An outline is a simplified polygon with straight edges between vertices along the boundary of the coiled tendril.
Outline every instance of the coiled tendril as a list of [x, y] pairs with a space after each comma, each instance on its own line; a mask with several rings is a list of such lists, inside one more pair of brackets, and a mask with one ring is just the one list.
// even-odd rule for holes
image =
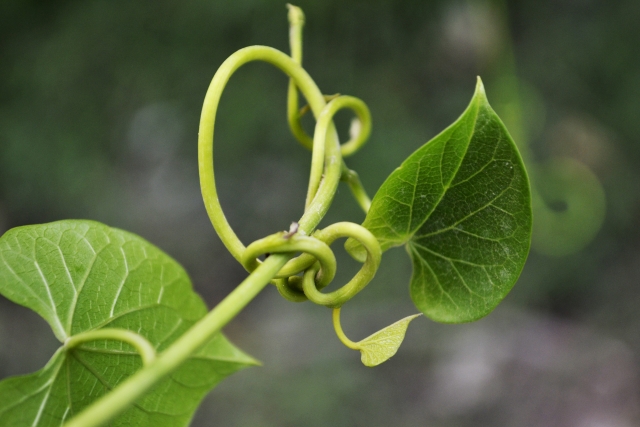
[[[327, 102], [315, 83], [301, 66], [302, 54], [301, 40], [304, 17], [300, 8], [289, 6], [290, 36], [292, 57], [270, 47], [254, 46], [242, 49], [230, 56], [217, 71], [206, 94], [201, 117], [199, 137], [199, 163], [201, 186], [206, 208], [214, 228], [231, 254], [251, 273], [259, 264], [258, 257], [267, 254], [285, 254], [291, 258], [272, 280], [283, 297], [293, 301], [303, 301], [308, 299], [317, 304], [338, 308], [364, 288], [374, 276], [381, 259], [380, 245], [370, 232], [358, 224], [343, 222], [337, 223], [320, 230], [315, 229], [328, 210], [340, 180], [347, 182], [360, 206], [367, 212], [370, 201], [360, 182], [357, 174], [346, 166], [342, 158], [355, 153], [367, 140], [371, 127], [370, 113], [364, 102], [352, 96], [337, 96]], [[221, 95], [230, 77], [241, 65], [256, 60], [265, 61], [278, 67], [290, 77], [288, 100], [288, 121], [292, 132], [302, 145], [312, 150], [311, 170], [304, 213], [292, 232], [279, 232], [256, 241], [245, 247], [233, 230], [225, 217], [217, 195], [213, 165], [213, 142], [215, 117]], [[339, 238], [355, 238], [367, 249], [367, 257], [360, 270], [346, 285], [330, 293], [321, 292], [334, 278], [336, 270], [336, 259], [329, 245]], [[333, 119], [336, 113], [345, 108], [353, 110], [357, 117], [352, 138], [340, 146]], [[300, 123], [303, 112], [298, 109], [298, 90], [304, 95], [316, 119], [313, 139], [305, 133]], [[301, 251], [301, 256], [293, 256]]]

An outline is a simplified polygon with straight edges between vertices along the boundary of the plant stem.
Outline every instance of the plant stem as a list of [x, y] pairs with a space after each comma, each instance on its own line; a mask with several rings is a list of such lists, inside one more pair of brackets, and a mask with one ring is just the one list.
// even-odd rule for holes
[[[219, 304], [152, 361], [68, 422], [64, 427], [96, 427], [108, 422], [126, 410], [129, 406], [176, 369], [203, 346], [246, 306], [277, 274], [292, 257], [292, 253], [272, 254], [262, 263], [231, 293]], [[294, 59], [275, 49], [263, 46], [254, 46], [242, 49], [230, 56], [220, 67], [213, 78], [204, 100], [198, 137], [199, 151], [198, 157], [201, 189], [205, 206], [213, 225], [224, 244], [233, 256], [241, 262], [246, 249], [232, 229], [223, 213], [216, 189], [213, 162], [213, 144], [215, 116], [224, 87], [233, 73], [241, 66], [250, 61], [259, 60], [271, 63], [291, 77], [289, 102], [291, 107], [291, 87], [295, 93], [296, 112], [297, 108], [297, 89], [302, 92], [315, 116], [319, 117], [326, 104], [324, 97], [313, 80], [299, 64], [301, 60], [301, 32], [303, 21], [303, 14], [298, 8], [290, 7], [290, 19], [292, 23], [292, 46]], [[320, 180], [313, 198], [299, 222], [300, 230], [309, 235], [315, 229], [329, 208], [339, 182], [343, 164], [337, 133], [329, 117], [321, 129], [324, 144], [317, 144], [315, 148], [321, 147], [324, 151], [324, 178]]]
[[322, 230], [317, 231], [314, 236], [330, 245], [337, 239], [343, 237], [353, 238], [362, 244], [367, 253], [363, 266], [349, 282], [337, 290], [327, 293], [320, 292], [315, 282], [314, 269], [307, 270], [303, 277], [303, 290], [308, 299], [317, 304], [335, 308], [340, 307], [358, 293], [373, 279], [381, 260], [381, 249], [377, 240], [370, 231], [360, 225], [348, 222], [341, 222], [330, 225]]
[[341, 308], [334, 308], [333, 311], [332, 316], [334, 328], [337, 335], [341, 342], [347, 347], [354, 350], [360, 350], [360, 346], [356, 343], [347, 338], [342, 329], [340, 319], [340, 314]]
[[[294, 79], [290, 79], [288, 88], [287, 101], [287, 117], [289, 126], [292, 133], [301, 144], [310, 150], [313, 149], [313, 141], [306, 133], [302, 127], [300, 121], [301, 114], [298, 107], [298, 90]], [[304, 24], [304, 15], [301, 9], [288, 3], [288, 18], [290, 25], [290, 30], [289, 37], [290, 43], [291, 57], [297, 64], [302, 65], [302, 32]]]
[[157, 357], [155, 361], [141, 369], [64, 425], [64, 427], [96, 427], [108, 422], [128, 408], [131, 404], [177, 368], [204, 345], [232, 319], [264, 288], [291, 256], [289, 255], [275, 254], [268, 258], [231, 293], [202, 319], [195, 324], [168, 348]]
[[[153, 362], [130, 377], [109, 393], [96, 401], [84, 411], [67, 423], [64, 427], [95, 427], [107, 422], [121, 413], [132, 403], [177, 368], [217, 333], [247, 305], [273, 278], [292, 256], [288, 254], [274, 254], [268, 258], [216, 307], [178, 339]], [[199, 163], [201, 187], [205, 206], [213, 224], [221, 239], [233, 256], [240, 261], [246, 248], [233, 231], [223, 213], [216, 190], [213, 166], [213, 140], [215, 115], [223, 89], [233, 72], [245, 63], [256, 60], [262, 60], [277, 66], [295, 80], [308, 101], [314, 113], [317, 117], [325, 106], [324, 97], [309, 75], [287, 55], [272, 48], [261, 46], [254, 46], [236, 51], [220, 67], [213, 78], [203, 104], [199, 134]], [[339, 180], [342, 161], [335, 128], [331, 123], [328, 130], [326, 175], [312, 204], [299, 222], [301, 230], [308, 234], [313, 231], [329, 208]]]
[[343, 162], [343, 167], [342, 171], [341, 180], [347, 183], [354, 197], [359, 205], [363, 210], [365, 214], [369, 211], [371, 204], [371, 200], [363, 186], [357, 172], [350, 169]]
[[312, 161], [309, 184], [306, 202], [307, 207], [311, 204], [318, 190], [322, 177], [323, 171], [325, 164], [325, 144], [330, 144], [326, 137], [328, 129], [333, 125], [333, 118], [338, 111], [345, 108], [349, 108], [356, 112], [361, 123], [363, 123], [360, 133], [351, 140], [340, 147], [341, 155], [345, 156], [345, 151], [350, 154], [354, 152], [363, 145], [369, 135], [371, 127], [370, 113], [364, 102], [357, 98], [343, 95], [333, 99], [325, 106], [320, 114], [317, 118], [313, 141], [313, 146]]
[[[314, 237], [303, 235], [295, 235], [289, 238], [285, 238], [282, 233], [277, 233], [254, 242], [248, 246], [243, 257], [244, 265], [252, 269], [258, 264], [256, 258], [266, 253], [288, 253], [293, 254], [300, 252], [311, 255], [314, 262], [317, 260], [321, 265], [323, 272], [323, 276], [321, 281], [317, 285], [321, 287], [327, 286], [331, 282], [335, 276], [336, 270], [336, 259], [334, 254], [326, 243]], [[286, 272], [285, 277], [298, 273], [298, 271]], [[277, 277], [281, 275], [283, 270], [281, 270]]]
[[[233, 73], [241, 66], [249, 62], [259, 60], [267, 62], [279, 68], [292, 78], [307, 100], [315, 116], [318, 117], [326, 104], [323, 96], [315, 83], [305, 70], [287, 55], [275, 49], [264, 46], [253, 46], [236, 51], [220, 67], [213, 78], [204, 100], [199, 131], [199, 165], [201, 189], [205, 205], [213, 226], [230, 253], [240, 262], [245, 247], [233, 231], [224, 214], [218, 198], [214, 175], [213, 154], [214, 121], [219, 103], [224, 87]], [[318, 190], [319, 195], [299, 222], [301, 229], [310, 234], [320, 221], [328, 209], [339, 180], [341, 159], [335, 126], [330, 122], [327, 132], [327, 152], [326, 177], [323, 188]]]
[[93, 330], [80, 333], [67, 338], [64, 343], [65, 350], [70, 350], [83, 343], [100, 340], [109, 340], [122, 341], [127, 343], [134, 347], [141, 357], [144, 365], [149, 365], [156, 359], [156, 353], [154, 348], [150, 342], [142, 336], [130, 330], [113, 328], [102, 328], [104, 329]]

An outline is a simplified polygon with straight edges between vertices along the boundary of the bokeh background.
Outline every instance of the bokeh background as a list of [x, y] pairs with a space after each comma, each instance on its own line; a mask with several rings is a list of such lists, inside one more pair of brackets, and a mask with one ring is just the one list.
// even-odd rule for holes
[[[358, 354], [343, 347], [334, 335], [328, 309], [283, 301], [270, 287], [224, 330], [233, 341], [265, 364], [229, 377], [207, 397], [195, 418], [193, 426], [530, 426], [623, 427], [640, 425], [640, 118], [640, 2], [583, 0], [457, 1], [298, 1], [306, 14], [304, 65], [324, 92], [348, 94], [363, 98], [372, 111], [374, 123], [371, 141], [347, 163], [359, 172], [370, 195], [402, 160], [458, 117], [472, 96], [476, 75], [482, 75], [490, 101], [503, 117], [524, 153], [537, 195], [534, 246], [519, 283], [498, 309], [475, 324], [441, 326], [426, 319], [415, 320], [398, 354], [375, 370], [361, 366]], [[212, 307], [246, 276], [213, 233], [200, 197], [197, 169], [197, 131], [201, 102], [215, 70], [227, 56], [246, 45], [265, 44], [288, 52], [288, 26], [284, 2], [268, 0], [203, 1], [0, 0], [0, 233], [14, 226], [72, 218], [89, 218], [138, 233], [165, 250], [187, 268], [197, 290]], [[285, 119], [287, 78], [266, 64], [250, 64], [235, 74], [224, 94], [216, 126], [216, 169], [222, 202], [231, 223], [246, 243], [287, 227], [302, 214], [310, 156], [289, 134]], [[402, 248], [388, 251], [376, 279], [343, 310], [343, 327], [355, 340], [415, 311], [407, 293], [412, 266]], [[34, 371], [43, 366], [59, 344], [39, 316], [0, 297], [0, 378]], [[324, 224], [340, 220], [362, 221], [363, 215], [343, 186]], [[348, 279], [359, 267], [335, 244], [339, 257], [338, 284]], [[345, 111], [336, 117], [343, 140], [347, 137], [350, 117]]]

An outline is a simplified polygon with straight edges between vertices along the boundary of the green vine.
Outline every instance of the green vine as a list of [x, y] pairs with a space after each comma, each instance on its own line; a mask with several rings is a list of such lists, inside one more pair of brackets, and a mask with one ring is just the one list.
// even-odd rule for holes
[[[251, 274], [228, 296], [204, 318], [183, 335], [170, 347], [115, 389], [65, 425], [65, 427], [89, 427], [98, 426], [112, 419], [195, 352], [225, 325], [269, 283], [273, 281], [284, 298], [295, 301], [310, 300], [314, 303], [331, 307], [340, 307], [364, 288], [373, 278], [380, 263], [381, 251], [378, 241], [366, 228], [354, 223], [338, 223], [314, 233], [315, 229], [328, 210], [341, 179], [346, 180], [362, 207], [368, 207], [370, 202], [355, 172], [348, 169], [343, 160], [343, 155], [351, 155], [364, 144], [371, 130], [370, 113], [363, 101], [350, 96], [339, 96], [327, 103], [324, 96], [308, 73], [300, 66], [302, 56], [301, 33], [304, 17], [300, 8], [289, 5], [289, 11], [292, 57], [270, 47], [254, 46], [242, 49], [231, 55], [220, 67], [214, 76], [204, 99], [199, 130], [198, 154], [200, 181], [204, 203], [213, 226], [227, 249]], [[295, 136], [306, 146], [312, 148], [312, 164], [306, 207], [294, 233], [280, 232], [245, 246], [236, 235], [226, 218], [219, 200], [214, 176], [214, 133], [216, 112], [225, 86], [234, 72], [242, 66], [253, 61], [264, 61], [280, 69], [292, 79], [289, 88], [289, 122]], [[320, 292], [335, 276], [336, 260], [328, 245], [340, 237], [354, 238], [365, 246], [368, 255], [361, 269], [352, 280], [341, 288], [328, 294]], [[340, 147], [332, 119], [337, 112], [345, 108], [353, 109], [360, 121], [359, 134]], [[312, 142], [300, 126], [297, 102], [298, 89], [306, 99], [317, 121]], [[266, 253], [272, 254], [261, 263], [257, 258]], [[295, 252], [304, 252], [300, 257], [293, 258]]]

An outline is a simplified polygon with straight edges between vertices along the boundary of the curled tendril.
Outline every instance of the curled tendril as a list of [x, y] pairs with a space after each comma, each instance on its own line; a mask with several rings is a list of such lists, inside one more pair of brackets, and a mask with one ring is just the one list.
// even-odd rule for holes
[[[310, 264], [314, 264], [317, 259], [322, 268], [322, 272], [318, 285], [322, 287], [326, 286], [334, 278], [336, 270], [336, 260], [334, 254], [326, 243], [314, 237], [297, 234], [287, 238], [285, 232], [280, 232], [256, 241], [249, 245], [243, 254], [242, 263], [245, 267], [251, 271], [257, 267], [258, 263], [257, 257], [267, 253], [290, 253], [303, 252], [312, 256]], [[276, 279], [281, 278], [287, 278], [301, 272], [287, 265], [276, 275]]]
[[[291, 258], [274, 277], [273, 282], [284, 297], [294, 301], [309, 299], [316, 303], [337, 308], [356, 294], [371, 280], [380, 262], [380, 248], [376, 240], [367, 230], [355, 224], [339, 223], [313, 233], [330, 206], [340, 180], [347, 182], [360, 206], [367, 212], [370, 201], [356, 173], [348, 168], [343, 160], [343, 156], [351, 155], [361, 147], [368, 138], [371, 127], [370, 113], [363, 101], [350, 96], [337, 96], [327, 100], [308, 73], [300, 66], [302, 59], [302, 30], [304, 16], [299, 8], [289, 5], [290, 30], [292, 57], [266, 46], [254, 46], [237, 51], [222, 64], [212, 80], [203, 105], [199, 135], [199, 167], [203, 199], [214, 228], [229, 251], [248, 271], [253, 271], [259, 264], [258, 257], [267, 253], [283, 253]], [[279, 68], [290, 77], [288, 108], [289, 125], [295, 137], [305, 146], [312, 149], [312, 161], [305, 210], [296, 233], [278, 233], [259, 240], [246, 247], [237, 236], [225, 217], [217, 194], [213, 165], [213, 144], [215, 116], [224, 87], [234, 72], [243, 65], [254, 60], [266, 61]], [[318, 291], [329, 283], [335, 275], [336, 260], [329, 246], [338, 237], [352, 237], [361, 242], [369, 254], [361, 269], [351, 281], [337, 291], [325, 294]], [[354, 111], [358, 121], [351, 139], [341, 146], [332, 120], [336, 113], [345, 107]], [[298, 90], [303, 94], [317, 121], [312, 139], [306, 135], [299, 123]], [[297, 252], [304, 253], [293, 259]]]
[[[336, 99], [343, 98], [330, 115], [329, 121], [337, 111], [343, 108], [350, 108], [357, 114], [359, 131], [348, 141], [341, 146], [341, 153], [344, 158], [355, 153], [367, 140], [371, 129], [371, 122], [370, 113], [366, 105], [359, 99], [353, 97], [332, 95], [325, 98], [327, 102]], [[302, 145], [312, 150], [317, 146], [315, 134], [313, 139], [304, 131], [300, 122], [301, 117], [306, 113], [307, 108], [299, 109], [298, 98], [298, 91], [295, 79], [290, 79], [288, 90], [287, 117], [291, 132]], [[301, 9], [288, 4], [289, 9], [291, 58], [298, 64], [302, 65], [302, 29], [304, 25], [304, 16]]]
[[317, 193], [322, 178], [325, 154], [324, 151], [327, 131], [336, 113], [342, 109], [347, 108], [354, 110], [363, 124], [357, 136], [343, 145], [340, 150], [343, 157], [345, 151], [352, 153], [365, 143], [369, 135], [371, 127], [371, 122], [370, 113], [365, 103], [357, 98], [349, 96], [338, 96], [329, 102], [323, 109], [318, 117], [315, 129], [313, 143], [314, 149], [312, 155], [312, 160], [310, 178], [306, 205], [309, 206], [312, 202]]
[[84, 343], [89, 342], [103, 340], [122, 341], [132, 346], [138, 353], [141, 357], [143, 363], [146, 367], [155, 360], [156, 356], [155, 349], [151, 343], [142, 336], [130, 330], [115, 328], [105, 328], [83, 332], [67, 338], [64, 345], [66, 350], [70, 350]]
[[[363, 289], [375, 275], [381, 260], [381, 248], [376, 238], [365, 228], [357, 224], [346, 222], [339, 222], [317, 231], [311, 236], [296, 234], [289, 237], [286, 232], [280, 232], [254, 242], [246, 248], [242, 258], [242, 263], [250, 272], [259, 265], [258, 257], [267, 253], [281, 253], [292, 254], [302, 251], [304, 254], [285, 265], [276, 276], [275, 284], [282, 295], [291, 301], [303, 301], [308, 299], [317, 304], [335, 308], [341, 306]], [[336, 272], [336, 258], [329, 247], [337, 238], [352, 238], [358, 240], [366, 249], [368, 255], [360, 270], [346, 285], [335, 291], [326, 294], [319, 291], [332, 281]], [[296, 274], [303, 273], [302, 279]]]
[[333, 308], [339, 308], [364, 288], [374, 276], [379, 266], [381, 259], [381, 249], [378, 241], [369, 230], [357, 224], [346, 222], [339, 222], [331, 225], [313, 234], [315, 237], [329, 245], [339, 238], [352, 238], [360, 242], [367, 251], [367, 257], [361, 268], [349, 282], [338, 290], [328, 293], [322, 293], [315, 284], [315, 271], [318, 267], [317, 263], [305, 272], [302, 284], [304, 293], [313, 303]]

